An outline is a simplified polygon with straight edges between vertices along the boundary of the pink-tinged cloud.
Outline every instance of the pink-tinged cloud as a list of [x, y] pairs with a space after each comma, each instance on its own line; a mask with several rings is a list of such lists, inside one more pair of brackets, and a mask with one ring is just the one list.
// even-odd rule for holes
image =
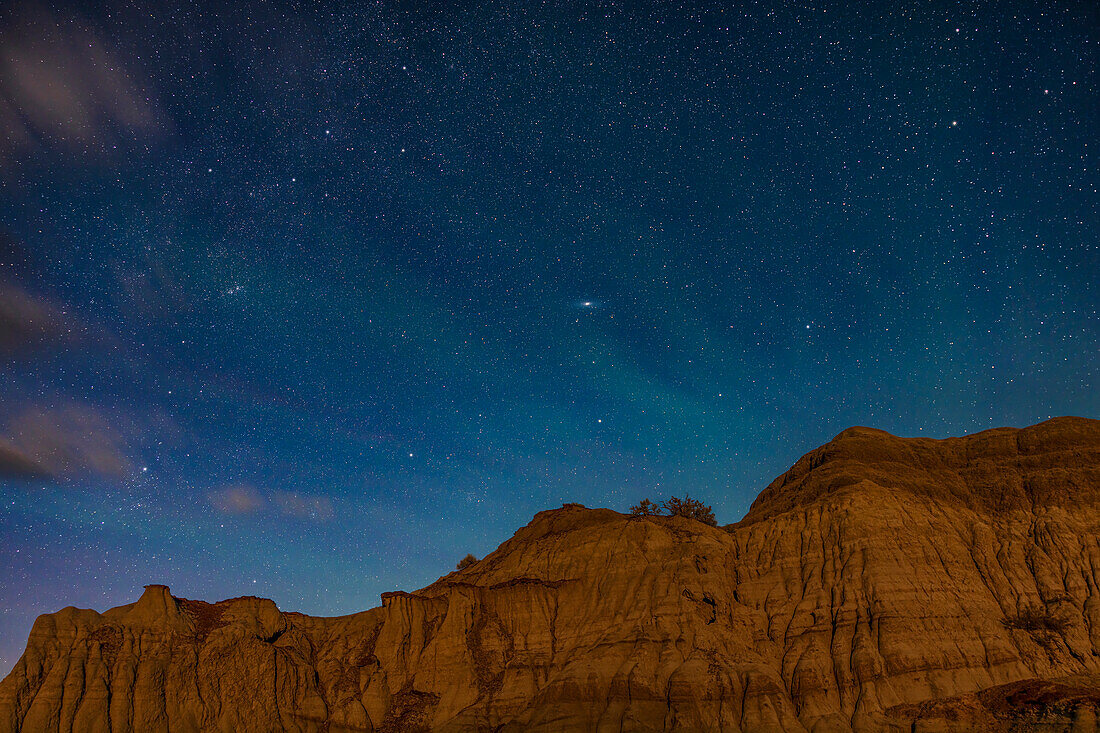
[[85, 405], [72, 405], [54, 409], [26, 409], [9, 420], [6, 429], [5, 451], [11, 466], [33, 464], [36, 475], [44, 475], [63, 482], [91, 477], [116, 481], [133, 474], [134, 470], [125, 441], [96, 408]]
[[0, 355], [7, 353], [21, 355], [44, 344], [64, 338], [69, 330], [66, 324], [66, 319], [60, 307], [44, 298], [33, 295], [14, 283], [0, 281]]
[[242, 484], [229, 485], [208, 494], [208, 501], [216, 510], [225, 514], [236, 515], [244, 515], [253, 514], [266, 508], [267, 502], [251, 484]]
[[73, 14], [49, 13], [28, 3], [5, 14], [6, 20], [0, 30], [0, 93], [0, 159], [11, 158], [42, 148], [52, 147], [81, 152], [108, 153], [130, 141], [157, 135], [164, 126], [148, 83], [140, 80], [121, 55], [109, 47], [93, 29]]
[[332, 501], [324, 496], [285, 491], [272, 492], [269, 499], [253, 485], [245, 483], [227, 485], [206, 495], [209, 502], [218, 512], [230, 515], [249, 515], [271, 511], [287, 517], [318, 521], [326, 521], [336, 516]]
[[45, 468], [19, 449], [3, 441], [0, 441], [0, 479], [28, 480], [49, 478], [49, 473]]

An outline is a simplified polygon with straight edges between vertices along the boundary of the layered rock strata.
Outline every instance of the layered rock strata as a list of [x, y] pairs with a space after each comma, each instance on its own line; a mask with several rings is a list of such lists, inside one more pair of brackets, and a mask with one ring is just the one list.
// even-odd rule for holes
[[38, 618], [21, 661], [0, 685], [0, 729], [16, 731], [199, 731], [598, 730], [665, 731], [1096, 730], [1100, 690], [1100, 421], [1064, 417], [1024, 429], [999, 429], [948, 440], [908, 439], [854, 427], [805, 457], [763, 491], [743, 521], [719, 529], [679, 517], [636, 517], [573, 505], [540, 513], [489, 556], [414, 593], [384, 593], [380, 607], [342, 618], [318, 618], [280, 611], [268, 599], [240, 598], [212, 604], [173, 597], [165, 586], [148, 586], [138, 602], [101, 613], [70, 608]]

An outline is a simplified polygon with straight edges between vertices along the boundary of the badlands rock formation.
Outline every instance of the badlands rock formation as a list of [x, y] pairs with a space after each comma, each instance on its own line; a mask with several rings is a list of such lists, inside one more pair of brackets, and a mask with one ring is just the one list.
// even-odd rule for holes
[[280, 612], [270, 600], [243, 597], [212, 604], [173, 597], [165, 586], [148, 586], [138, 602], [102, 613], [70, 608], [37, 619], [24, 656], [0, 686], [0, 729], [16, 731], [227, 731], [572, 730], [793, 731], [1096, 730], [1100, 694], [1100, 421], [1063, 417], [1027, 429], [1000, 429], [948, 440], [905, 439], [867, 428], [852, 428], [806, 456], [763, 491], [743, 521], [720, 529], [682, 518], [636, 517], [573, 505], [541, 513], [485, 559], [413, 593], [383, 593], [381, 607], [339, 619]]

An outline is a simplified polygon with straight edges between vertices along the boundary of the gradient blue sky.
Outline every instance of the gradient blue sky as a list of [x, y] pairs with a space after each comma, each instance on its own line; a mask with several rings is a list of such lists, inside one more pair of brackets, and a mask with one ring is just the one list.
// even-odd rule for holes
[[165, 10], [162, 3], [16, 4], [0, 14], [0, 435], [0, 673], [14, 665], [35, 616], [70, 604], [100, 609], [136, 600], [144, 583], [166, 583], [181, 597], [271, 596], [282, 608], [329, 616], [375, 606], [381, 591], [416, 588], [449, 571], [467, 551], [483, 556], [540, 510], [571, 501], [623, 510], [640, 498], [689, 493], [713, 505], [721, 523], [739, 520], [759, 490], [804, 453], [854, 423], [934, 438], [1069, 414], [1100, 417], [1098, 187], [1100, 13], [1095, 3], [642, 3], [202, 3], [203, 9]]

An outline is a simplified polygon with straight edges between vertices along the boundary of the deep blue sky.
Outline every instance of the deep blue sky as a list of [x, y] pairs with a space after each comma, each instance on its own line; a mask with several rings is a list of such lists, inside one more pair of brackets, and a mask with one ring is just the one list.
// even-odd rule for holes
[[181, 597], [271, 596], [282, 608], [331, 615], [375, 606], [380, 591], [417, 588], [450, 570], [464, 553], [486, 554], [539, 510], [571, 501], [623, 510], [640, 498], [689, 493], [712, 504], [721, 523], [739, 520], [759, 490], [801, 455], [854, 423], [935, 438], [1066, 414], [1100, 417], [1099, 12], [1095, 3], [876, 3], [626, 4], [512, 3], [231, 4], [170, 14], [152, 3], [71, 6], [18, 3], [0, 13], [0, 540], [0, 673], [14, 664], [35, 615], [71, 604], [101, 609], [136, 599], [144, 583], [167, 583]]

